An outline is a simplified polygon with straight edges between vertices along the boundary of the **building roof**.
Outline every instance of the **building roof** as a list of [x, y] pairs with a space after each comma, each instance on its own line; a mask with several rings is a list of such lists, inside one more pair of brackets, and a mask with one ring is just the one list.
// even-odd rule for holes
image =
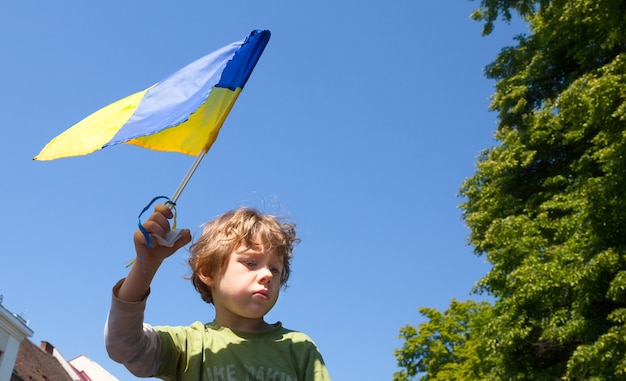
[[57, 359], [37, 346], [29, 340], [25, 339], [21, 343], [14, 366], [13, 375], [10, 381], [72, 381], [72, 379], [67, 373]]
[[17, 339], [19, 343], [22, 340], [26, 337], [30, 337], [33, 335], [33, 331], [28, 326], [27, 322], [24, 318], [19, 315], [12, 313], [2, 305], [3, 295], [0, 295], [0, 331], [5, 331], [11, 336]]
[[69, 363], [79, 375], [87, 377], [85, 379], [101, 381], [120, 381], [112, 375], [98, 364], [86, 356], [85, 355], [81, 355], [69, 361]]

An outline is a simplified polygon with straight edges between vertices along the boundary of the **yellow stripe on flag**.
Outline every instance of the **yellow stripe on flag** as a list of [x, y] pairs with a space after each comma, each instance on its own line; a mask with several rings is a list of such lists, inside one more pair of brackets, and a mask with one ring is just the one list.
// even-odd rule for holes
[[59, 135], [49, 142], [34, 159], [37, 160], [52, 160], [65, 157], [84, 155], [91, 153], [99, 149], [113, 137], [117, 132], [130, 118], [147, 91], [147, 89], [126, 97], [111, 104], [97, 111], [76, 124]]

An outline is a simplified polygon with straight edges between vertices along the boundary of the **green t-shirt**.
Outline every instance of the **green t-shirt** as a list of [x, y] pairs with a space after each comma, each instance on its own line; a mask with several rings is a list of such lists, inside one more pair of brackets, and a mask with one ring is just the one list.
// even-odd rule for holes
[[331, 380], [321, 355], [314, 343], [306, 334], [286, 329], [278, 322], [271, 331], [259, 333], [249, 333], [237, 332], [215, 323], [204, 324], [198, 322], [186, 327], [173, 327], [165, 326], [155, 327], [161, 336], [162, 353], [160, 370], [156, 376], [165, 380], [190, 381], [322, 381]]

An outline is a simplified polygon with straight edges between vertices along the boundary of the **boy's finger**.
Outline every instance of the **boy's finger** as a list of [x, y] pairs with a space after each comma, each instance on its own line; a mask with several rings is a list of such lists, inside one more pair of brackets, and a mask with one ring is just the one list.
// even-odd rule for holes
[[181, 233], [181, 235], [177, 241], [175, 241], [174, 246], [175, 250], [177, 250], [181, 248], [191, 241], [191, 237], [190, 230], [188, 229], [183, 229]]
[[149, 231], [146, 226], [147, 222], [152, 222], [157, 224], [162, 227], [162, 229], [166, 232], [170, 230], [170, 225], [169, 221], [167, 217], [161, 213], [153, 213], [149, 218], [144, 224], [144, 228]]
[[164, 216], [168, 219], [172, 218], [173, 217], [173, 213], [172, 209], [168, 206], [164, 204], [160, 204], [156, 205], [154, 210], [156, 214], [157, 213], [161, 214]]

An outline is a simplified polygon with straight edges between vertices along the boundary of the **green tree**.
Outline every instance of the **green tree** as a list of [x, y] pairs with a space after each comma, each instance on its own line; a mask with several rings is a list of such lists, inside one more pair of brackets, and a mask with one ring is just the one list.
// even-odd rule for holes
[[492, 308], [488, 302], [477, 302], [470, 300], [463, 302], [453, 300], [449, 308], [443, 313], [431, 308], [420, 308], [418, 312], [429, 320], [416, 327], [408, 325], [400, 329], [400, 338], [404, 340], [404, 346], [394, 352], [399, 364], [402, 369], [394, 374], [394, 381], [406, 381], [413, 380], [420, 376], [423, 381], [471, 379], [487, 379], [491, 371], [497, 362], [491, 360], [486, 341], [481, 340], [481, 332], [491, 317]]
[[[486, 276], [479, 281], [477, 291], [489, 294], [495, 300], [489, 320], [483, 320], [485, 326], [467, 325], [482, 332], [480, 338], [489, 354], [484, 361], [495, 362], [489, 378], [467, 376], [450, 379], [555, 380], [626, 380], [626, 0], [483, 0], [472, 17], [484, 23], [484, 34], [492, 33], [498, 17], [508, 21], [515, 12], [529, 24], [529, 34], [516, 36], [516, 46], [504, 48], [486, 70], [487, 77], [497, 81], [491, 107], [498, 114], [497, 145], [482, 152], [474, 175], [461, 185], [463, 217], [470, 230], [469, 240], [477, 255], [484, 255], [492, 267]], [[438, 357], [424, 350], [415, 359], [416, 363], [440, 362], [438, 369], [460, 361], [458, 356]], [[428, 369], [418, 368], [426, 379], [435, 379]], [[464, 345], [473, 345], [477, 335], [470, 334]], [[418, 329], [415, 335], [429, 337], [429, 332]], [[431, 324], [442, 326], [430, 313]]]

